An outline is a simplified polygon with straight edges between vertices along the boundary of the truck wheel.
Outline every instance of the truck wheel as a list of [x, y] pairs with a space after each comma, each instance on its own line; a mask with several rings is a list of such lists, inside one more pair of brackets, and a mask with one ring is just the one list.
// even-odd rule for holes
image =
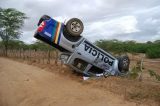
[[42, 22], [42, 21], [47, 20], [49, 20], [51, 17], [47, 15], [43, 15], [40, 19], [37, 25], [39, 26]]
[[84, 27], [82, 21], [80, 19], [76, 18], [73, 18], [69, 20], [66, 25], [67, 32], [72, 36], [80, 36], [80, 35], [83, 31]]
[[123, 56], [119, 58], [118, 57], [119, 63], [118, 62], [118, 67], [120, 71], [120, 72], [125, 73], [127, 73], [129, 71], [129, 67], [130, 61], [128, 56]]

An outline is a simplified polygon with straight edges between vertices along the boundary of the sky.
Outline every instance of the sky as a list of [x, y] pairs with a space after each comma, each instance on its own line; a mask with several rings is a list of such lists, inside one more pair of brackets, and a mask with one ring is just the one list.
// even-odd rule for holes
[[124, 41], [129, 40], [134, 40], [138, 42], [144, 42], [149, 41], [160, 40], [160, 0], [0, 0], [0, 8], [15, 8], [20, 11], [25, 13], [29, 17], [25, 22], [22, 28], [23, 33], [20, 39], [27, 43], [32, 43], [36, 41], [36, 40], [33, 36], [37, 28], [37, 24], [40, 17], [45, 14], [50, 16], [55, 19], [61, 22], [65, 22], [71, 18], [75, 17], [81, 19], [84, 25], [84, 30], [82, 36], [93, 42], [97, 40], [104, 39], [109, 40], [116, 39]]

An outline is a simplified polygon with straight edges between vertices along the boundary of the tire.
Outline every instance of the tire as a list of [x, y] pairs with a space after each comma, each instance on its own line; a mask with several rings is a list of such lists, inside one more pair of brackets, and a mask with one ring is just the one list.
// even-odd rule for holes
[[80, 35], [83, 31], [84, 27], [82, 21], [80, 19], [76, 18], [73, 18], [69, 20], [66, 25], [66, 29], [68, 33], [72, 36], [80, 36]]
[[43, 15], [40, 19], [37, 25], [39, 26], [42, 22], [42, 21], [49, 20], [51, 17], [47, 15]]
[[130, 61], [128, 56], [123, 56], [118, 58], [119, 64], [118, 62], [118, 67], [121, 73], [127, 73], [129, 71], [129, 67]]
[[72, 42], [76, 42], [83, 36], [73, 36], [69, 33], [68, 32], [66, 26], [64, 26], [63, 30], [63, 34], [66, 39]]

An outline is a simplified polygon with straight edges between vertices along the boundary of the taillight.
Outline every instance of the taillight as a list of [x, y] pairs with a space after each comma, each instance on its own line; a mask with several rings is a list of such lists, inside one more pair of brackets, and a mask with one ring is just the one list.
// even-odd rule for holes
[[39, 25], [38, 30], [38, 32], [44, 31], [43, 30], [46, 25], [46, 22], [44, 21]]

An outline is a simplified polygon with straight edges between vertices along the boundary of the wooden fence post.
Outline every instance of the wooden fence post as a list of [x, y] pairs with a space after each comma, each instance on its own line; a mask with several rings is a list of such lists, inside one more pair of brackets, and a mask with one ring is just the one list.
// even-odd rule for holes
[[20, 47], [19, 52], [20, 54], [19, 55], [21, 60], [21, 49]]
[[23, 58], [22, 56], [23, 60], [25, 60], [24, 49], [22, 49], [22, 54]]
[[50, 50], [48, 50], [48, 54], [47, 59], [48, 59], [47, 64], [50, 64]]
[[31, 61], [31, 50], [29, 48], [29, 61]]
[[55, 57], [55, 64], [58, 65], [58, 52], [59, 51], [55, 50], [55, 54], [56, 52]]
[[41, 51], [39, 49], [37, 54], [38, 62], [39, 63], [40, 63], [41, 53]]
[[45, 55], [44, 51], [42, 52], [43, 58], [43, 65], [44, 63], [44, 59]]
[[141, 60], [140, 68], [141, 72], [138, 79], [140, 80], [138, 81], [142, 81], [142, 77], [143, 69], [143, 63], [145, 55], [146, 54], [144, 54]]

